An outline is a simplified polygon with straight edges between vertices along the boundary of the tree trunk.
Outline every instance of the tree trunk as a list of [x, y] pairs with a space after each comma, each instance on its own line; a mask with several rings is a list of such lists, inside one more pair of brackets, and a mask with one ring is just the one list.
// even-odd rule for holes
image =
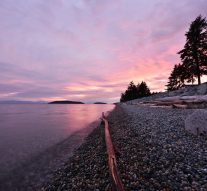
[[194, 50], [196, 65], [198, 80], [198, 85], [202, 84], [201, 83], [201, 74], [199, 65], [198, 52], [196, 47], [195, 46]]
[[202, 84], [201, 83], [200, 71], [199, 70], [198, 77], [198, 85]]
[[201, 78], [200, 69], [198, 61], [198, 57], [196, 57], [196, 63], [197, 71], [198, 81], [198, 85], [202, 84], [201, 83]]

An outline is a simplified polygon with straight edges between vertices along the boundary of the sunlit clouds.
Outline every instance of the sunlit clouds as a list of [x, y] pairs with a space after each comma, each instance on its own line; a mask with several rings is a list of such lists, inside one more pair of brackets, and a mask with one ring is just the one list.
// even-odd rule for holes
[[183, 47], [185, 40], [184, 35], [188, 28], [191, 21], [195, 19], [199, 14], [206, 16], [207, 4], [206, 0], [186, 0], [180, 1], [164, 0], [116, 0], [112, 1], [107, 0], [103, 1], [93, 0], [55, 0], [51, 1], [37, 0], [17, 0], [0, 0], [0, 74], [1, 78], [0, 83], [0, 100], [17, 100], [50, 101], [62, 99], [81, 101], [89, 103], [98, 101], [115, 102], [119, 100], [121, 92], [125, 90], [129, 82], [133, 80], [136, 84], [142, 80], [146, 81], [152, 91], [164, 91], [169, 75], [174, 65], [180, 62], [179, 55], [175, 54]]

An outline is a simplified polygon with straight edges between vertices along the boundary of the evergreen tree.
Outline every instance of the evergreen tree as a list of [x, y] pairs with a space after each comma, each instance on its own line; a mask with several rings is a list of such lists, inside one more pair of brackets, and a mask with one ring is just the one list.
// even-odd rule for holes
[[195, 77], [199, 78], [198, 79], [198, 84], [202, 83], [201, 82], [201, 76], [205, 74], [207, 74], [207, 23], [206, 18], [202, 18], [200, 14], [191, 24], [189, 30], [185, 35], [186, 37], [186, 43], [181, 51], [177, 53], [180, 54], [181, 59], [183, 63], [184, 68], [186, 69], [186, 73], [191, 74], [190, 76], [186, 75], [186, 77], [190, 77], [186, 80], [193, 82]]
[[177, 65], [175, 65], [172, 72], [171, 72], [168, 83], [166, 86], [167, 86], [167, 90], [169, 91], [176, 90], [182, 87], [184, 84], [185, 79], [190, 79], [191, 75], [191, 73], [186, 73], [186, 71], [184, 67], [182, 66], [184, 65], [179, 64]]
[[127, 101], [128, 100], [132, 100], [137, 98], [137, 90], [135, 85], [133, 81], [132, 80], [128, 86], [128, 90], [127, 88], [125, 95], [126, 94]]
[[121, 93], [120, 103], [121, 102], [125, 102], [126, 98], [124, 93]]
[[121, 95], [120, 102], [123, 102], [135, 99], [146, 96], [150, 95], [150, 90], [145, 82], [141, 82], [141, 84], [139, 84], [136, 86], [132, 80], [128, 86], [128, 87], [124, 94], [123, 92]]
[[138, 97], [141, 97], [139, 98], [144, 97], [151, 95], [150, 90], [146, 83], [143, 81], [142, 80], [141, 84], [138, 84], [137, 87]]
[[129, 84], [127, 89], [124, 94], [122, 92], [120, 101], [122, 102], [132, 100], [137, 98], [137, 90], [136, 86], [132, 80], [130, 83], [131, 84]]

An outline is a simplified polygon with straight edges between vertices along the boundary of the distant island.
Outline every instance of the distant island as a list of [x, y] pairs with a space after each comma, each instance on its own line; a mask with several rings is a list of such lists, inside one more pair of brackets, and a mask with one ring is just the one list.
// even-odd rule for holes
[[85, 104], [83, 102], [75, 101], [71, 101], [64, 100], [60, 101], [56, 101], [50, 102], [47, 104]]
[[5, 100], [3, 101], [4, 100], [0, 101], [0, 104], [44, 104], [47, 102], [39, 101], [26, 101], [12, 100]]
[[93, 104], [106, 104], [108, 103], [100, 102], [96, 102]]

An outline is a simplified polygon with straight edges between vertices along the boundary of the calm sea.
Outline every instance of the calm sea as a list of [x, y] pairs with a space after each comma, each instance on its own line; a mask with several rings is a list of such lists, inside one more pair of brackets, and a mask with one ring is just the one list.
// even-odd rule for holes
[[1, 104], [0, 107], [0, 172], [0, 178], [18, 166], [19, 163], [23, 163], [42, 152], [48, 148], [53, 146], [68, 138], [72, 134], [78, 131], [83, 130], [87, 128], [92, 125], [95, 126], [99, 123], [98, 119], [101, 117], [101, 113], [112, 110], [114, 107], [114, 105], [97, 105], [93, 104], [67, 105], [59, 105], [37, 104], [17, 104], [13, 105], [7, 104]]

